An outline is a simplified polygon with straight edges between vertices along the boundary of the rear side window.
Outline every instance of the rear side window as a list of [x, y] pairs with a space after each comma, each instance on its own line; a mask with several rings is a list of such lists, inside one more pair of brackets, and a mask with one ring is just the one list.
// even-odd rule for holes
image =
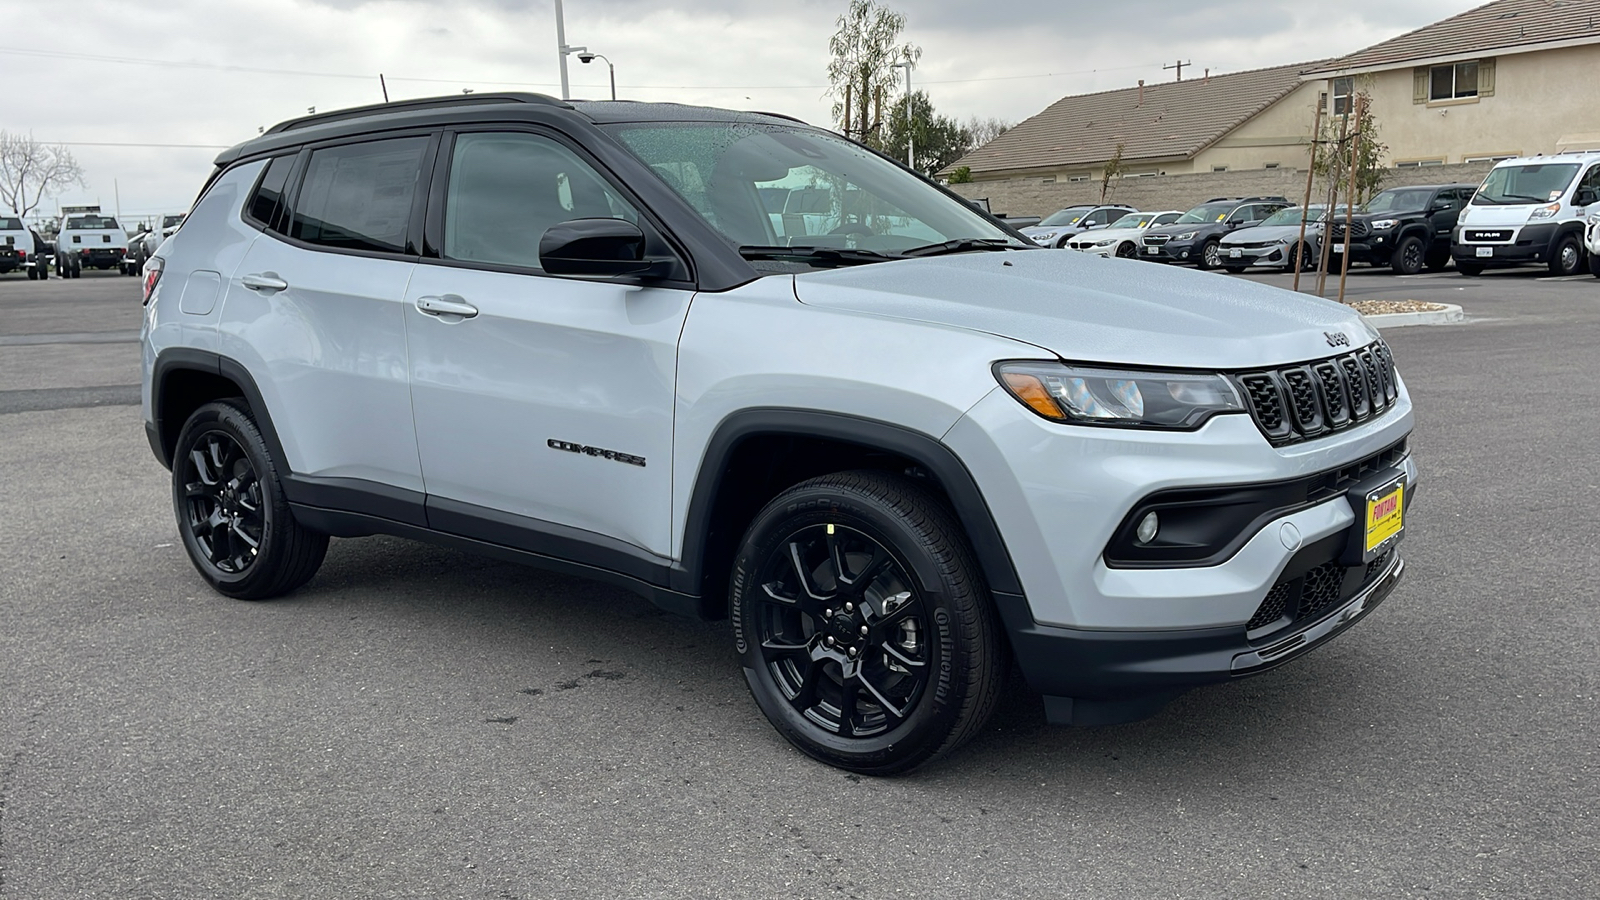
[[[290, 156], [276, 157], [271, 161], [247, 207], [247, 216], [269, 229], [281, 231], [286, 213], [283, 199], [287, 180], [294, 158]], [[163, 227], [177, 223], [168, 221], [177, 217], [169, 216], [163, 223]]]
[[332, 248], [400, 253], [405, 251], [407, 231], [428, 137], [413, 137], [326, 148], [312, 152], [294, 210], [291, 237]]

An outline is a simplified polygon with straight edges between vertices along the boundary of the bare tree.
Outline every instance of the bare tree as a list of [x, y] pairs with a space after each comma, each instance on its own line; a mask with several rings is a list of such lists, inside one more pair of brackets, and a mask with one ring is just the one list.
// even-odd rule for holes
[[847, 12], [837, 18], [838, 29], [828, 44], [832, 58], [828, 66], [829, 94], [834, 98], [833, 115], [844, 134], [876, 147], [881, 145], [879, 130], [884, 122], [884, 107], [894, 102], [900, 84], [893, 64], [905, 62], [914, 63], [920, 58], [921, 49], [913, 44], [897, 45], [897, 41], [906, 24], [906, 16], [882, 6], [875, 0], [850, 0]]
[[82, 170], [70, 151], [61, 145], [49, 146], [37, 142], [31, 135], [14, 134], [0, 129], [0, 203], [7, 205], [18, 217], [27, 217], [46, 196], [52, 196], [71, 186], [84, 184]]
[[974, 115], [968, 119], [964, 127], [969, 137], [969, 147], [974, 150], [979, 148], [996, 138], [1011, 128], [1013, 124], [999, 118], [984, 118]]
[[1101, 202], [1105, 203], [1113, 179], [1120, 179], [1125, 170], [1124, 161], [1125, 142], [1119, 142], [1112, 157], [1107, 162], [1103, 170], [1101, 192]]

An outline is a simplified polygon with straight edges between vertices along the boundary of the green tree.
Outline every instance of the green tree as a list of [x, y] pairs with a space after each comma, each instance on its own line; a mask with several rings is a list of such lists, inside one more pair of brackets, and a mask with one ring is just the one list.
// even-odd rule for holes
[[908, 147], [908, 138], [914, 141], [915, 168], [924, 174], [935, 172], [956, 161], [970, 151], [970, 133], [952, 118], [936, 114], [926, 92], [916, 91], [910, 95], [909, 105], [905, 99], [896, 102], [888, 114], [886, 126], [883, 132], [883, 151], [896, 158], [905, 159]]
[[899, 70], [892, 67], [898, 63], [916, 63], [922, 50], [912, 43], [898, 44], [907, 17], [872, 0], [850, 0], [847, 11], [836, 20], [838, 29], [829, 42], [830, 62], [828, 67], [829, 95], [834, 98], [833, 117], [843, 134], [875, 148], [883, 147], [882, 130], [885, 111], [892, 108], [899, 91]]
[[1387, 173], [1382, 161], [1389, 148], [1381, 139], [1381, 125], [1372, 114], [1372, 105], [1368, 88], [1364, 84], [1352, 98], [1351, 108], [1365, 107], [1359, 134], [1347, 137], [1344, 144], [1340, 144], [1341, 125], [1350, 130], [1356, 127], [1353, 113], [1346, 124], [1342, 115], [1325, 117], [1319, 139], [1321, 147], [1313, 171], [1320, 178], [1337, 180], [1341, 195], [1348, 190], [1352, 152], [1356, 169], [1356, 203], [1363, 203], [1380, 189]]
[[1105, 204], [1112, 179], [1120, 178], [1124, 171], [1124, 159], [1125, 143], [1119, 142], [1112, 156], [1105, 165], [1103, 171], [1100, 202]]
[[948, 180], [948, 184], [963, 184], [972, 183], [971, 169], [967, 166], [958, 166], [952, 170]]

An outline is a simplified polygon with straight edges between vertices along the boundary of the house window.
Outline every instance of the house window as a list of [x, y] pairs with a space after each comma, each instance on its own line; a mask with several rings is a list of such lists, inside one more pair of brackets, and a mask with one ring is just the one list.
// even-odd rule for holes
[[1513, 153], [1509, 154], [1480, 155], [1464, 157], [1463, 163], [1498, 162], [1505, 160], [1517, 158], [1521, 154]]
[[1073, 175], [1068, 177], [1068, 183], [1081, 183], [1090, 181], [1090, 176], [1085, 174], [1081, 174], [1079, 175]]
[[1401, 169], [1440, 166], [1445, 165], [1445, 160], [1441, 158], [1431, 159], [1400, 161], [1395, 163], [1395, 168]]
[[1052, 184], [1056, 183], [1056, 176], [1045, 176], [1041, 178], [1041, 184]]
[[1479, 65], [1476, 60], [1448, 65], [1430, 67], [1429, 82], [1430, 86], [1429, 101], [1436, 101], [1469, 98], [1476, 98], [1479, 94]]
[[1333, 92], [1333, 114], [1338, 116], [1349, 115], [1352, 110], [1352, 99], [1354, 92], [1354, 78], [1350, 77], [1334, 78], [1332, 82]]

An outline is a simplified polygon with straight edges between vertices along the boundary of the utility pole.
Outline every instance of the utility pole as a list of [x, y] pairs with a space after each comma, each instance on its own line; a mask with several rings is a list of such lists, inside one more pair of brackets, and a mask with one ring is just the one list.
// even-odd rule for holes
[[1185, 61], [1179, 60], [1173, 65], [1163, 66], [1163, 70], [1176, 70], [1177, 77], [1176, 80], [1182, 82], [1182, 70], [1186, 67], [1192, 65], [1192, 61]]
[[892, 68], [904, 68], [906, 76], [906, 93], [905, 110], [908, 145], [908, 168], [915, 170], [914, 151], [914, 124], [912, 118], [912, 94], [911, 77], [912, 63], [908, 60], [903, 62], [891, 64]]
[[[1303, 210], [1299, 237], [1295, 252], [1293, 290], [1299, 292], [1301, 274], [1305, 261], [1305, 238], [1318, 151], [1321, 135], [1320, 131], [1322, 107], [1320, 102], [1315, 105], [1315, 113], [1304, 201], [1302, 205]], [[1323, 217], [1324, 223], [1331, 217], [1331, 211], [1326, 210]], [[1323, 224], [1324, 236], [1327, 232], [1327, 225]], [[1326, 243], [1326, 239], [1318, 243]]]
[[560, 76], [561, 100], [569, 100], [569, 83], [567, 61], [568, 48], [564, 37], [564, 20], [562, 0], [554, 0]]

